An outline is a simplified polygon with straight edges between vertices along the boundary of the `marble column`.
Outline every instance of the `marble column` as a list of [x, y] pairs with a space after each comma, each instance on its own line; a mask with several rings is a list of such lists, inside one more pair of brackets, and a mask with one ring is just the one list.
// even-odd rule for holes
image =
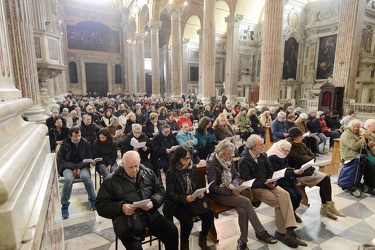
[[4, 0], [4, 10], [8, 26], [8, 31], [11, 56], [13, 59], [13, 74], [16, 88], [22, 91], [22, 97], [29, 98], [34, 102], [34, 106], [24, 112], [29, 118], [29, 120], [41, 123], [45, 122], [47, 116], [43, 114], [45, 110], [40, 107], [41, 102], [39, 90], [38, 77], [34, 39], [33, 34], [32, 11], [32, 0]]
[[167, 8], [171, 16], [171, 39], [172, 43], [171, 50], [171, 81], [172, 93], [171, 97], [180, 99], [181, 97], [182, 74], [181, 73], [182, 66], [181, 45], [181, 25], [180, 21], [183, 11], [183, 2], [179, 0], [176, 0], [168, 5]]
[[203, 68], [204, 72], [202, 82], [202, 86], [205, 86], [202, 90], [202, 102], [205, 104], [210, 102], [210, 98], [215, 95], [215, 45], [216, 47], [215, 38], [215, 12], [216, 0], [204, 0], [204, 10], [203, 33]]
[[279, 106], [278, 102], [280, 87], [280, 83], [282, 71], [282, 33], [283, 11], [284, 0], [265, 0], [263, 33], [262, 31], [261, 69], [260, 76], [260, 86], [258, 106], [263, 106], [265, 105], [269, 107], [274, 106]]
[[341, 7], [341, 11], [338, 30], [333, 76], [333, 85], [340, 87], [345, 87], [344, 99], [348, 101], [355, 98], [355, 93], [356, 75], [357, 73], [360, 50], [361, 39], [357, 39], [362, 36], [362, 26], [365, 13], [366, 1], [360, 0], [342, 0]]
[[185, 38], [183, 38], [182, 41], [183, 41], [182, 54], [182, 84], [181, 89], [182, 95], [184, 95], [187, 97], [190, 93], [188, 90], [188, 81], [189, 83], [188, 74], [189, 71], [188, 66], [189, 68], [188, 61], [188, 44], [190, 40], [191, 39]]
[[146, 87], [145, 70], [145, 66], [144, 47], [144, 43], [145, 33], [136, 33], [136, 40], [138, 60], [137, 67], [138, 65], [138, 93], [143, 94], [147, 93], [146, 92]]
[[124, 15], [123, 13], [122, 18], [121, 26], [122, 30], [122, 41], [123, 51], [122, 56], [123, 54], [122, 62], [123, 68], [122, 66], [123, 71], [123, 75], [125, 80], [124, 85], [123, 83], [124, 90], [129, 90], [129, 70], [128, 72], [129, 66], [127, 66], [128, 62], [129, 53], [128, 48], [128, 26], [127, 15]]
[[136, 93], [137, 93], [136, 82], [137, 78], [136, 71], [135, 63], [136, 65], [135, 50], [135, 42], [133, 41], [128, 40], [128, 54], [127, 58], [128, 60], [127, 64], [128, 68], [128, 79], [129, 91], [131, 94]]
[[229, 101], [233, 104], [237, 95], [237, 91], [239, 72], [239, 26], [240, 22], [243, 18], [243, 15], [237, 15], [231, 14], [224, 19], [227, 23], [227, 32], [226, 55], [226, 63], [225, 76], [226, 94]]
[[[202, 29], [197, 30], [197, 32], [199, 36], [199, 76], [198, 87], [198, 91], [197, 95], [201, 95], [202, 97], [202, 86], [203, 70], [203, 33]], [[212, 106], [211, 108], [213, 108]]]
[[171, 50], [170, 45], [165, 45], [162, 47], [163, 55], [163, 79], [164, 77], [163, 86], [163, 95], [166, 97], [170, 98], [171, 96], [171, 57], [170, 59]]
[[160, 73], [159, 52], [159, 33], [162, 23], [163, 22], [155, 20], [151, 20], [148, 22], [148, 26], [151, 31], [151, 52], [152, 74], [152, 93], [154, 97], [159, 97], [161, 96], [160, 87]]

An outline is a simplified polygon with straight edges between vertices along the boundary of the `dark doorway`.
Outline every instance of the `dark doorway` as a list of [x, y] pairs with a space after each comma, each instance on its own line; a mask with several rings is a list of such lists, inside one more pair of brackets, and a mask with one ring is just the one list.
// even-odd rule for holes
[[152, 94], [152, 75], [150, 74], [145, 74], [146, 80], [146, 90], [147, 96], [151, 96]]
[[101, 96], [107, 96], [108, 89], [107, 70], [107, 64], [95, 63], [87, 63], [85, 64], [86, 70], [86, 74], [87, 92], [92, 94], [95, 92], [99, 94]]

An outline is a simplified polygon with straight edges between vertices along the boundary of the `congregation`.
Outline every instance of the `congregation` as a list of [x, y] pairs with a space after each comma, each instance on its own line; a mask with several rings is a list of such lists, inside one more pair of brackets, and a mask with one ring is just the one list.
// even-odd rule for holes
[[[145, 233], [157, 236], [164, 244], [166, 249], [178, 249], [178, 235], [176, 226], [172, 223], [174, 216], [180, 223], [180, 249], [189, 249], [189, 238], [194, 218], [198, 216], [202, 222], [198, 245], [202, 249], [207, 249], [207, 237], [214, 219], [211, 209], [198, 213], [191, 204], [206, 199], [205, 195], [192, 195], [196, 190], [206, 186], [197, 179], [197, 163], [206, 161], [210, 196], [213, 202], [234, 207], [238, 214], [241, 234], [236, 249], [247, 249], [248, 221], [252, 224], [258, 240], [272, 245], [280, 241], [292, 248], [308, 245], [293, 231], [302, 220], [295, 212], [301, 200], [301, 194], [296, 186], [299, 181], [310, 187], [317, 185], [320, 189], [321, 204], [320, 214], [334, 220], [346, 216], [335, 207], [332, 197], [330, 177], [311, 167], [303, 171], [300, 166], [324, 153], [328, 140], [329, 148], [333, 147], [333, 139], [341, 137], [341, 156], [345, 164], [353, 160], [358, 154], [364, 165], [364, 181], [361, 186], [371, 195], [375, 195], [374, 164], [370, 158], [364, 156], [366, 150], [371, 153], [375, 144], [375, 119], [369, 119], [363, 124], [355, 118], [355, 112], [351, 112], [340, 121], [337, 110], [320, 112], [311, 108], [306, 115], [288, 100], [283, 107], [264, 107], [258, 110], [254, 104], [246, 105], [237, 104], [233, 106], [226, 99], [225, 94], [218, 100], [212, 96], [210, 104], [203, 105], [194, 93], [182, 100], [134, 96], [127, 94], [107, 97], [68, 95], [58, 110], [53, 110], [47, 121], [52, 152], [56, 152], [59, 175], [64, 177], [61, 199], [63, 220], [69, 218], [69, 201], [75, 177], [81, 179], [88, 194], [89, 210], [98, 210], [99, 215], [113, 220], [115, 233], [127, 249], [142, 249], [141, 242]], [[259, 220], [250, 199], [234, 188], [249, 180], [255, 180], [250, 190], [253, 198], [274, 208], [276, 229], [274, 236], [266, 231]], [[130, 217], [137, 215], [144, 221], [143, 229], [135, 235], [133, 229], [128, 228], [119, 233], [115, 226], [124, 215]], [[90, 165], [104, 178], [97, 197], [90, 174]], [[284, 178], [272, 180], [273, 173], [286, 168]], [[274, 144], [266, 153], [264, 142], [268, 135]], [[234, 142], [237, 134], [245, 143], [242, 147], [236, 148]], [[147, 203], [138, 208], [131, 206], [133, 202], [148, 199]], [[121, 151], [121, 162], [116, 162], [118, 149]], [[234, 164], [233, 156], [239, 156], [238, 166]], [[163, 186], [161, 176], [164, 172], [166, 178]], [[164, 218], [158, 210], [163, 205]], [[264, 131], [267, 126], [271, 129], [269, 135]], [[119, 185], [117, 190], [113, 190], [113, 185]], [[154, 228], [166, 228], [161, 231]]]

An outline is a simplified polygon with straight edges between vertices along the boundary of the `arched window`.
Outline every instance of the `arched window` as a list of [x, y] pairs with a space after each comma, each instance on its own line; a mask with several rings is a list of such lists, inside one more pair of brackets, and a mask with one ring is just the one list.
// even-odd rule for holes
[[69, 69], [70, 83], [78, 83], [77, 71], [77, 67], [75, 62], [70, 62], [69, 65]]
[[115, 64], [115, 83], [118, 84], [122, 84], [122, 72], [121, 65], [117, 64], [116, 66]]

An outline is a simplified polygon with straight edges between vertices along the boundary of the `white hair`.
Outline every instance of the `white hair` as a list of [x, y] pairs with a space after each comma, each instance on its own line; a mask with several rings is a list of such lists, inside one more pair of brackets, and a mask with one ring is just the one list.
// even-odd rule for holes
[[288, 151], [291, 147], [291, 143], [285, 140], [281, 140], [275, 143], [276, 148], [280, 150], [282, 149], [286, 150], [284, 149], [288, 149]]
[[360, 124], [358, 125], [362, 126], [362, 124], [360, 120], [356, 119], [351, 119], [353, 120], [350, 120], [347, 126], [349, 128], [353, 127], [355, 124]]
[[367, 129], [371, 126], [375, 124], [375, 119], [369, 119], [365, 121], [364, 128]]

